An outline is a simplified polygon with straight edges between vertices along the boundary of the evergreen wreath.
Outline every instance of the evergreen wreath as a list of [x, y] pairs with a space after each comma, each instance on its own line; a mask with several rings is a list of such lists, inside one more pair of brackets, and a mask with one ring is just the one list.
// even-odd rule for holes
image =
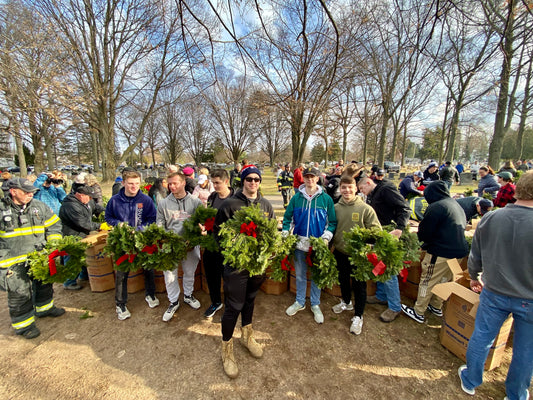
[[[29, 275], [35, 279], [47, 283], [62, 283], [69, 279], [76, 277], [80, 272], [82, 267], [86, 266], [85, 260], [88, 244], [80, 241], [80, 237], [74, 236], [66, 236], [61, 239], [49, 241], [42, 251], [36, 251], [28, 254]], [[56, 262], [58, 256], [70, 256], [69, 260], [64, 264]]]
[[163, 271], [166, 270], [172, 270], [176, 268], [182, 260], [186, 258], [188, 245], [184, 238], [153, 223], [149, 225], [142, 231], [135, 232], [135, 246], [137, 250], [137, 260], [144, 269], [151, 269]]
[[332, 288], [333, 285], [339, 283], [338, 278], [338, 273], [336, 260], [325, 241], [321, 238], [309, 237], [310, 247], [306, 259], [306, 261], [312, 273], [312, 279], [319, 289], [328, 288]]
[[356, 279], [362, 281], [372, 280], [379, 282], [385, 282], [391, 279], [392, 277], [401, 273], [405, 274], [405, 265], [419, 258], [419, 253], [418, 251], [420, 244], [415, 234], [405, 231], [402, 234], [403, 240], [392, 235], [386, 230], [368, 229], [356, 226], [348, 232], [343, 232], [347, 252], [352, 265], [357, 267], [351, 275]]
[[222, 224], [219, 234], [221, 251], [224, 257], [224, 262], [229, 265], [239, 270], [247, 270], [251, 276], [264, 274], [272, 259], [277, 252], [282, 239], [277, 229], [277, 220], [265, 217], [264, 213], [258, 205], [251, 206], [242, 208], [235, 212], [234, 217]]
[[126, 272], [139, 270], [142, 266], [142, 257], [137, 257], [139, 252], [136, 246], [136, 232], [134, 228], [125, 223], [120, 223], [113, 227], [109, 232], [106, 245], [103, 250], [104, 254], [110, 255], [114, 262], [114, 269], [120, 271]]
[[293, 260], [297, 239], [297, 235], [289, 235], [284, 238], [280, 235], [280, 242], [279, 246], [276, 246], [278, 249], [271, 262], [270, 267], [270, 273], [269, 278], [276, 281], [281, 282], [285, 281], [287, 279], [287, 275], [290, 270], [294, 270], [294, 264]]
[[[188, 241], [191, 248], [197, 245], [209, 251], [214, 252], [218, 250], [218, 245], [213, 234], [213, 228], [217, 211], [217, 210], [211, 207], [205, 207], [197, 207], [193, 214], [183, 224], [183, 238]], [[202, 232], [198, 224], [204, 225], [208, 235], [202, 235]]]

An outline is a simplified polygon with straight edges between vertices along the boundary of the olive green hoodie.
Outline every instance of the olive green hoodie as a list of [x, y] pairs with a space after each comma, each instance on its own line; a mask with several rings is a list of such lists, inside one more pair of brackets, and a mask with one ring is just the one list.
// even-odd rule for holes
[[362, 200], [361, 197], [356, 195], [352, 201], [347, 202], [341, 197], [338, 203], [334, 206], [337, 219], [337, 225], [333, 240], [334, 245], [337, 250], [345, 254], [346, 254], [343, 232], [347, 232], [357, 225], [368, 229], [374, 227], [381, 228], [378, 218], [373, 208]]

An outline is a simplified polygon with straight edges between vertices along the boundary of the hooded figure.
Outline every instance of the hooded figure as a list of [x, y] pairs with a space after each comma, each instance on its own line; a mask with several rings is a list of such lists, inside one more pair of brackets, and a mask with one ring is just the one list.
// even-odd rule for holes
[[459, 204], [452, 198], [445, 182], [441, 181], [435, 181], [428, 185], [424, 191], [424, 196], [429, 205], [419, 226], [418, 234], [419, 240], [423, 242], [422, 248], [428, 252], [439, 257], [448, 258], [462, 258], [468, 254], [469, 248], [464, 235], [466, 227], [466, 220], [464, 212]]

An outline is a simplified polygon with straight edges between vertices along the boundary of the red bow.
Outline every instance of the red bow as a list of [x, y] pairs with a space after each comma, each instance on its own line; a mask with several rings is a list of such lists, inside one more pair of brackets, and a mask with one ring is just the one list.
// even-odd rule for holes
[[57, 269], [56, 265], [55, 258], [59, 256], [64, 256], [68, 253], [64, 251], [60, 251], [56, 249], [51, 253], [50, 253], [48, 257], [49, 261], [48, 260], [49, 267], [49, 271], [51, 277], [57, 273]]
[[241, 224], [240, 233], [244, 233], [249, 236], [251, 236], [255, 238], [257, 237], [257, 234], [255, 230], [257, 226], [253, 221], [251, 221], [247, 224], [245, 223]]
[[151, 255], [152, 254], [158, 250], [158, 245], [156, 244], [154, 244], [150, 246], [146, 245], [141, 251], [147, 253]]
[[368, 255], [367, 253], [367, 258], [375, 268], [371, 272], [376, 276], [384, 274], [385, 270], [386, 270], [386, 266], [382, 261], [378, 261], [377, 255], [374, 253], [369, 253]]
[[311, 257], [313, 249], [311, 248], [313, 247], [309, 247], [309, 251], [306, 257], [306, 261], [307, 265], [311, 267], [313, 266], [313, 262]]
[[281, 262], [281, 266], [282, 270], [288, 271], [293, 268], [292, 264], [289, 260], [288, 255], [284, 257], [284, 258]]
[[216, 218], [212, 217], [206, 220], [204, 224], [206, 231], [209, 232], [213, 230], [214, 223]]
[[119, 265], [126, 260], [128, 260], [129, 263], [132, 263], [136, 256], [135, 254], [125, 254], [118, 259], [117, 259], [116, 263], [117, 267]]
[[400, 272], [399, 274], [402, 279], [402, 282], [406, 283], [408, 275], [408, 270], [407, 268], [403, 268]]

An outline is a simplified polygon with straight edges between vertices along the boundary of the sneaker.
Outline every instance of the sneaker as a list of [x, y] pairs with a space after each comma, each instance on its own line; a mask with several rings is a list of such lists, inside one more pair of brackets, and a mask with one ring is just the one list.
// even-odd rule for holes
[[160, 303], [157, 297], [148, 295], [145, 298], [145, 299], [148, 304], [150, 308], [154, 308], [158, 306]]
[[125, 305], [117, 305], [116, 308], [116, 312], [118, 316], [118, 319], [121, 320], [121, 321], [131, 317], [131, 314]]
[[462, 378], [462, 371], [466, 369], [468, 367], [465, 365], [461, 365], [458, 370], [458, 374], [460, 379], [461, 385], [461, 389], [466, 393], [470, 395], [475, 395], [475, 389], [467, 389], [464, 385]]
[[73, 284], [65, 286], [64, 287], [65, 290], [78, 290], [82, 289], [82, 285], [81, 287], [80, 285], [76, 283], [77, 284]]
[[402, 310], [406, 315], [414, 320], [419, 323], [424, 323], [425, 321], [425, 317], [422, 315], [417, 314], [414, 309], [415, 308], [409, 307], [405, 306], [407, 305], [401, 304]]
[[387, 308], [380, 316], [380, 321], [388, 323], [394, 321], [401, 313], [401, 311], [394, 311], [389, 308]]
[[374, 296], [367, 296], [366, 303], [369, 304], [375, 304], [386, 305], [388, 304], [387, 301], [380, 300], [377, 296], [373, 295]]
[[27, 339], [32, 339], [38, 337], [40, 334], [40, 330], [34, 325], [36, 324], [32, 324], [29, 328], [20, 335]]
[[42, 313], [36, 313], [36, 316], [40, 318], [45, 317], [58, 317], [64, 314], [65, 314], [65, 309], [54, 306], [52, 308]]
[[192, 295], [188, 296], [184, 295], [184, 302], [187, 304], [192, 308], [196, 310], [200, 308], [201, 306], [200, 302], [191, 294]]
[[349, 311], [353, 310], [353, 304], [351, 300], [347, 305], [342, 299], [340, 302], [332, 307], [333, 312], [337, 314], [341, 313], [343, 311]]
[[212, 318], [216, 312], [222, 308], [222, 303], [219, 303], [215, 304], [211, 304], [208, 308], [204, 313], [204, 317], [207, 318]]
[[178, 300], [175, 302], [170, 304], [168, 308], [165, 312], [163, 316], [163, 321], [167, 322], [167, 321], [171, 320], [173, 316], [179, 307], [179, 300]]
[[321, 310], [319, 305], [314, 305], [316, 306], [311, 306], [311, 311], [313, 312], [315, 321], [316, 323], [321, 324], [324, 322], [324, 317]]
[[290, 316], [291, 316], [295, 315], [298, 312], [305, 309], [305, 305], [301, 306], [298, 302], [294, 301], [296, 302], [286, 309], [286, 314]]
[[363, 324], [363, 317], [354, 316], [351, 321], [352, 321], [352, 323], [350, 327], [350, 332], [356, 335], [358, 335], [361, 333]]
[[428, 305], [427, 310], [429, 311], [438, 317], [442, 317], [443, 316], [443, 312], [442, 309], [437, 308], [432, 306], [433, 305]]

